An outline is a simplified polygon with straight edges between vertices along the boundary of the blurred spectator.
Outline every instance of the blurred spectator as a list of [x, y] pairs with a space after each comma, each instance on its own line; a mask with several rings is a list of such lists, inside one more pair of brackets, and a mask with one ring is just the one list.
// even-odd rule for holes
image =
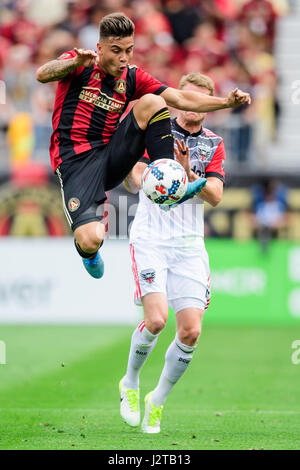
[[276, 136], [276, 119], [279, 111], [276, 99], [277, 79], [272, 51], [278, 16], [286, 13], [288, 9], [287, 0], [121, 0], [51, 0], [50, 5], [47, 0], [2, 0], [0, 7], [0, 79], [5, 80], [7, 88], [7, 104], [0, 107], [0, 158], [9, 160], [5, 144], [5, 135], [12, 119], [20, 112], [31, 113], [34, 138], [33, 158], [44, 161], [48, 159], [48, 142], [51, 131], [50, 117], [53, 104], [55, 83], [44, 85], [42, 90], [35, 79], [35, 68], [45, 62], [57, 58], [61, 53], [76, 47], [95, 48], [99, 38], [99, 21], [106, 14], [113, 11], [123, 11], [133, 19], [136, 26], [134, 63], [144, 68], [167, 85], [176, 87], [181, 74], [198, 70], [214, 78], [217, 94], [223, 95], [236, 86], [251, 92], [254, 98], [251, 107], [239, 108], [233, 112], [225, 111], [208, 116], [209, 125], [217, 129], [227, 139], [228, 161], [246, 162], [250, 159], [252, 143], [254, 142], [259, 161], [263, 161], [265, 144]]
[[177, 44], [183, 44], [185, 40], [189, 39], [193, 34], [195, 28], [200, 21], [200, 17], [198, 13], [196, 8], [187, 5], [187, 2], [183, 2], [180, 0], [167, 0], [164, 2], [164, 12], [171, 25], [173, 35], [174, 39], [179, 43]]
[[10, 12], [7, 10], [1, 23], [1, 36], [6, 39], [12, 44], [22, 44], [26, 45], [30, 48], [32, 55], [36, 52], [43, 30], [41, 26], [37, 23], [35, 23], [27, 19], [26, 14], [30, 2], [27, 0], [17, 0], [14, 4], [14, 9]]
[[275, 33], [275, 25], [277, 16], [270, 0], [248, 0], [242, 7], [239, 17], [240, 22], [246, 25], [254, 35], [256, 41], [262, 43], [267, 51], [271, 51], [273, 48]]
[[216, 28], [212, 22], [206, 21], [196, 27], [192, 38], [186, 42], [187, 58], [187, 63], [191, 57], [197, 57], [201, 64], [201, 72], [207, 73], [214, 67], [223, 65], [228, 58], [228, 51], [224, 43], [218, 39]]
[[7, 98], [12, 104], [16, 111], [30, 111], [30, 103], [29, 98], [31, 94], [36, 86], [35, 71], [30, 59], [31, 57], [31, 51], [29, 46], [24, 44], [18, 44], [11, 47], [10, 52], [4, 64], [3, 71], [3, 80], [6, 82]]
[[65, 30], [76, 36], [78, 35], [84, 26], [86, 26], [88, 18], [88, 10], [80, 6], [80, 3], [73, 2], [68, 4], [68, 9], [66, 17], [64, 21], [59, 24], [60, 28]]
[[[243, 105], [230, 111], [228, 119], [229, 131], [228, 150], [234, 157], [237, 162], [242, 163], [249, 161], [250, 153], [252, 149], [251, 145], [253, 133], [253, 127], [256, 117], [254, 106], [251, 107]], [[255, 96], [253, 84], [253, 79], [245, 65], [236, 56], [234, 59], [226, 64], [228, 80], [227, 85], [227, 90], [222, 88], [222, 93], [227, 93], [236, 86], [250, 93], [255, 102]]]
[[[67, 2], [59, 0], [51, 0], [51, 8], [49, 8], [49, 0], [30, 0], [26, 13], [26, 17], [31, 21], [44, 27], [54, 25], [62, 21], [66, 17], [67, 13]], [[47, 14], [44, 13], [47, 12]]]
[[45, 35], [43, 40], [40, 45], [37, 57], [36, 58], [36, 65], [45, 63], [47, 61], [55, 59], [61, 55], [64, 51], [70, 50], [79, 45], [78, 41], [76, 36], [69, 32], [61, 29], [56, 28], [51, 30]]
[[137, 36], [145, 36], [149, 38], [150, 41], [156, 45], [164, 47], [172, 44], [174, 40], [172, 34], [172, 30], [171, 25], [166, 16], [155, 7], [154, 3], [148, 0], [142, 1], [134, 1], [132, 5], [134, 10], [135, 22], [135, 32]]
[[31, 100], [32, 111], [34, 131], [34, 140], [33, 159], [43, 161], [48, 165], [48, 151], [50, 139], [52, 131], [52, 116], [55, 97], [55, 86], [53, 83], [49, 83], [47, 87], [46, 87], [41, 84], [35, 89], [32, 95]]
[[97, 8], [92, 9], [89, 16], [89, 19], [86, 25], [80, 30], [79, 35], [79, 42], [82, 47], [88, 49], [95, 50], [96, 45], [99, 40], [99, 23], [102, 18], [106, 13], [104, 9], [100, 7], [95, 7]]
[[287, 190], [285, 186], [279, 184], [272, 180], [265, 180], [262, 184], [253, 186], [253, 209], [254, 213], [252, 219], [254, 231], [259, 240], [263, 252], [267, 251], [269, 246], [270, 240], [279, 236], [281, 230], [287, 227], [288, 223], [287, 204]]

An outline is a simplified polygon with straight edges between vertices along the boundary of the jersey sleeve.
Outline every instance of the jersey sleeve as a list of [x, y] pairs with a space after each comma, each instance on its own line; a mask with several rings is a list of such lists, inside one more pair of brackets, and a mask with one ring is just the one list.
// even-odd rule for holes
[[146, 149], [145, 148], [145, 152], [144, 154], [139, 160], [139, 162], [146, 163], [148, 166], [151, 162], [151, 160]]
[[[74, 50], [70, 50], [63, 53], [56, 59], [59, 60], [67, 60], [76, 57], [76, 53]], [[78, 76], [84, 69], [84, 66], [80, 66], [69, 73], [66, 78]]]
[[224, 144], [222, 139], [219, 144], [211, 161], [206, 168], [205, 176], [208, 177], [216, 177], [220, 179], [224, 182], [225, 182], [224, 162], [226, 158], [226, 154]]
[[143, 95], [150, 93], [155, 94], [161, 94], [168, 86], [164, 85], [159, 81], [139, 67], [136, 67], [136, 88], [132, 100], [140, 99]]

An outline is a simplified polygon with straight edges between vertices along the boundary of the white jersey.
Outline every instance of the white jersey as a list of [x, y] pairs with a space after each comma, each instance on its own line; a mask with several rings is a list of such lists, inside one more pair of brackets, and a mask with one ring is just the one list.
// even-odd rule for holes
[[204, 229], [204, 205], [202, 200], [197, 196], [181, 204], [167, 212], [163, 211], [160, 207], [152, 202], [146, 196], [142, 189], [139, 193], [139, 202], [136, 214], [130, 230], [130, 243], [140, 240], [155, 242], [159, 241], [162, 244], [171, 244], [174, 246], [198, 246], [203, 245]]
[[[191, 199], [166, 212], [162, 210], [159, 206], [149, 200], [141, 189], [139, 196], [139, 202], [136, 214], [130, 230], [130, 242], [133, 243], [140, 240], [156, 243], [177, 246], [187, 246], [192, 247], [203, 246], [204, 240], [204, 204], [202, 199], [198, 195]], [[176, 120], [172, 120], [171, 125], [173, 136], [179, 140], [184, 139], [190, 150], [191, 158], [191, 167], [194, 172], [201, 177], [217, 176], [224, 182], [224, 176], [223, 162], [225, 159], [225, 151], [222, 138], [207, 129], [203, 128], [197, 133], [191, 134], [183, 129], [178, 125]], [[149, 157], [144, 156], [140, 161], [149, 162]]]

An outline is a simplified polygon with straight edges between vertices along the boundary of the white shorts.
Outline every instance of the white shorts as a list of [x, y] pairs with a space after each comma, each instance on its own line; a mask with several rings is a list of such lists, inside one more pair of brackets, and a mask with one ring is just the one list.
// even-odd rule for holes
[[164, 293], [167, 297], [169, 306], [177, 312], [182, 308], [197, 307], [206, 311], [210, 301], [210, 277], [208, 256], [204, 245], [200, 248], [176, 247], [154, 244], [148, 244], [144, 241], [139, 242], [130, 243], [130, 251], [132, 262], [132, 267], [135, 283], [135, 289], [134, 300], [137, 305], [142, 305], [141, 298], [148, 293]]

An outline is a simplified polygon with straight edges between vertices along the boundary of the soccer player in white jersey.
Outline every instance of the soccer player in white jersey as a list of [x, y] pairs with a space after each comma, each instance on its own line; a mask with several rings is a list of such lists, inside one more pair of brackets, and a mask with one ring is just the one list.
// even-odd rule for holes
[[[193, 356], [201, 330], [202, 317], [210, 301], [210, 281], [208, 256], [204, 244], [204, 221], [203, 216], [204, 200], [215, 207], [221, 200], [223, 191], [225, 150], [222, 138], [202, 126], [206, 113], [180, 111], [177, 118], [171, 121], [172, 132], [175, 140], [175, 156], [185, 169], [190, 182], [200, 178], [206, 178], [206, 184], [199, 195], [166, 212], [147, 199], [141, 188], [141, 177], [149, 161], [146, 155], [137, 163], [125, 181], [126, 188], [132, 192], [140, 191], [138, 208], [130, 233], [130, 249], [132, 260], [132, 267], [136, 285], [135, 302], [144, 307], [144, 319], [133, 332], [126, 374], [121, 380], [119, 386], [121, 398], [120, 412], [123, 419], [131, 426], [138, 426], [140, 422], [139, 393], [139, 373], [144, 363], [156, 344], [159, 334], [164, 327], [168, 316], [168, 305], [175, 310], [176, 318], [177, 332], [165, 355], [165, 363], [156, 388], [145, 397], [145, 413], [141, 430], [146, 433], [159, 433], [163, 405], [170, 391], [186, 370]], [[192, 73], [182, 77], [179, 88], [214, 95], [214, 85], [210, 78], [199, 73]]]

